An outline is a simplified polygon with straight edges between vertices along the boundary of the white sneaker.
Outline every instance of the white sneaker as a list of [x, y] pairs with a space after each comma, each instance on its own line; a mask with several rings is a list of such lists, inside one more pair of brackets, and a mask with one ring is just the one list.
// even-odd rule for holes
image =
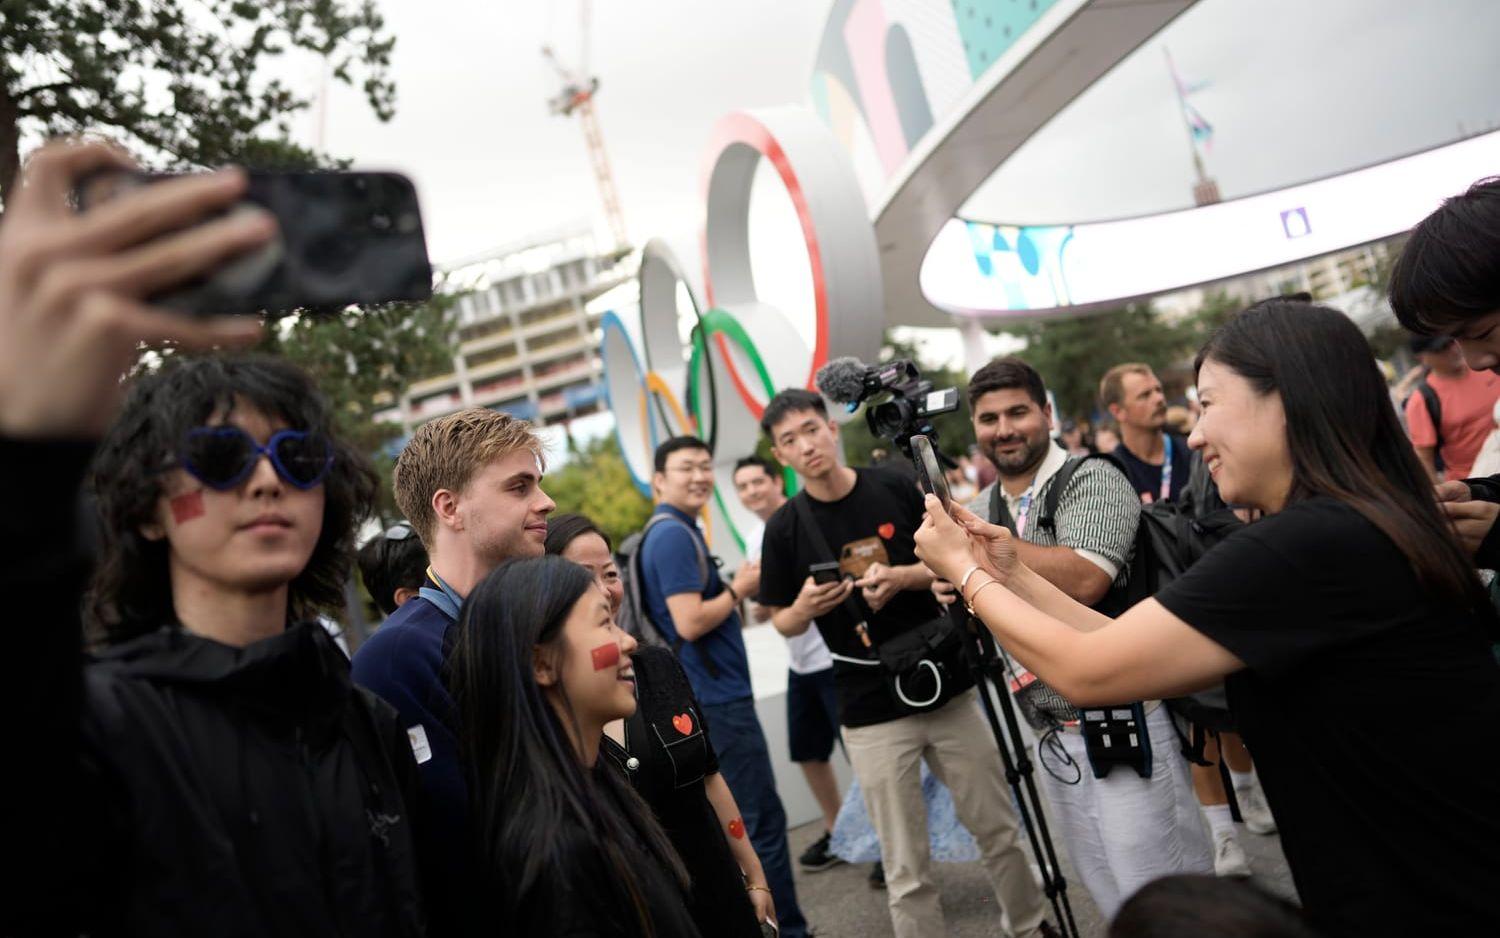
[[1244, 878], [1252, 875], [1247, 859], [1233, 832], [1227, 831], [1215, 837], [1214, 850], [1215, 873], [1219, 877], [1233, 877]]
[[1235, 794], [1239, 803], [1240, 811], [1246, 827], [1254, 834], [1265, 835], [1276, 833], [1277, 825], [1261, 790], [1258, 785], [1241, 792], [1237, 789]]

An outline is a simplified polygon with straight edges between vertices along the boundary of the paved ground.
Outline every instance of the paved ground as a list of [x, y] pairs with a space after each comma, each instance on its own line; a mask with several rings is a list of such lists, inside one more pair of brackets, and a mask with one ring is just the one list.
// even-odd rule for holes
[[[892, 935], [885, 892], [871, 889], [867, 883], [870, 864], [854, 866], [842, 865], [812, 875], [798, 870], [796, 880], [800, 903], [808, 919], [822, 938], [881, 938]], [[977, 863], [934, 863], [936, 878], [941, 891], [948, 936], [995, 938], [1002, 934], [993, 896], [982, 867]], [[1277, 836], [1256, 836], [1241, 828], [1240, 841], [1250, 859], [1256, 882], [1270, 891], [1291, 898], [1296, 896]], [[1068, 881], [1068, 897], [1082, 938], [1104, 938], [1107, 928], [1082, 885], [1076, 881], [1060, 843], [1057, 847]], [[791, 830], [789, 837], [793, 861], [823, 830], [816, 822]]]

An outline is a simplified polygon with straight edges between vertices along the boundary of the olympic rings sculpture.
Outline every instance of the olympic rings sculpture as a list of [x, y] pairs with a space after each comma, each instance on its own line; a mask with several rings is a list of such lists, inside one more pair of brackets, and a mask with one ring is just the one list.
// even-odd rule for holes
[[[733, 496], [733, 462], [755, 450], [763, 407], [778, 390], [790, 387], [814, 388], [815, 373], [829, 358], [848, 355], [871, 360], [878, 352], [885, 319], [878, 248], [865, 203], [846, 153], [825, 125], [805, 107], [781, 107], [726, 115], [713, 129], [705, 163], [703, 253], [706, 306], [698, 298], [670, 250], [658, 240], [644, 246], [638, 274], [639, 319], [630, 323], [612, 311], [603, 318], [601, 349], [609, 405], [615, 416], [617, 441], [634, 483], [649, 498], [653, 451], [660, 442], [675, 435], [694, 434], [708, 441], [715, 454], [715, 488], [703, 522], [713, 552], [732, 565], [743, 556], [743, 531], [755, 520]], [[749, 213], [753, 181], [761, 159], [773, 166], [796, 211], [813, 280], [812, 309], [783, 310], [761, 300], [755, 289], [750, 260]], [[686, 348], [679, 336], [679, 290], [691, 301], [694, 323]], [[798, 329], [810, 319], [811, 330]]]

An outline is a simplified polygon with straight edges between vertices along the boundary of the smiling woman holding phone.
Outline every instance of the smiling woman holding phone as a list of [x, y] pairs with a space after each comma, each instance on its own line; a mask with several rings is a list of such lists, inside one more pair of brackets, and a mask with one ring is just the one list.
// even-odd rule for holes
[[919, 555], [939, 576], [961, 585], [964, 601], [1014, 658], [1080, 705], [1179, 695], [1227, 679], [1230, 703], [1256, 761], [1302, 901], [1311, 919], [1330, 936], [1500, 933], [1500, 910], [1490, 894], [1500, 877], [1500, 755], [1474, 733], [1500, 721], [1500, 670], [1489, 647], [1497, 632], [1494, 609], [1434, 501], [1433, 492], [1399, 425], [1366, 341], [1350, 320], [1335, 311], [1291, 299], [1254, 305], [1221, 328], [1202, 349], [1195, 364], [1204, 414], [1190, 438], [1227, 502], [1261, 510], [1267, 517], [1231, 535], [1167, 588], [1113, 620], [1075, 602], [1018, 562], [1008, 532], [956, 507], [951, 517], [929, 496], [927, 518], [916, 537]]

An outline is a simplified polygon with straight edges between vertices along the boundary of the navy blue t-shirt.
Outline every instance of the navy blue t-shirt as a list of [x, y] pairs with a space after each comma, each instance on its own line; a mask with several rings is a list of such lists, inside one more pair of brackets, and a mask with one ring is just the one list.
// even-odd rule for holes
[[[1124, 466], [1131, 483], [1144, 503], [1162, 501], [1161, 494], [1163, 465], [1153, 465], [1144, 461], [1127, 449], [1123, 442], [1112, 453]], [[1169, 445], [1172, 470], [1167, 501], [1178, 501], [1189, 480], [1192, 468], [1191, 453], [1185, 438], [1171, 434], [1165, 434], [1164, 447]]]
[[[707, 555], [706, 543], [693, 518], [671, 505], [659, 505], [655, 514], [667, 513], [683, 523], [657, 523], [640, 547], [642, 597], [651, 620], [669, 640], [676, 642], [678, 634], [666, 602], [667, 597], [687, 593], [698, 593], [706, 602], [721, 594], [725, 588], [713, 561], [708, 562], [707, 584], [701, 580], [695, 540]], [[678, 657], [700, 702], [709, 706], [753, 697], [744, 642], [737, 608], [721, 624], [696, 641], [683, 643]], [[712, 674], [706, 662], [711, 661], [718, 675]]]

